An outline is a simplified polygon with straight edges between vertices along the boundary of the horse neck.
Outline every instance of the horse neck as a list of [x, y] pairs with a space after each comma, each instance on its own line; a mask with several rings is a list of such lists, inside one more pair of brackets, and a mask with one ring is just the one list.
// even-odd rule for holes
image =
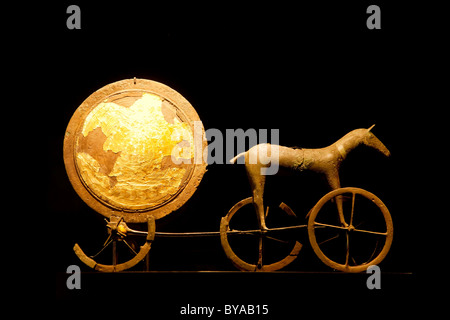
[[352, 131], [347, 134], [341, 138], [332, 145], [336, 147], [343, 158], [345, 159], [348, 153], [361, 144], [362, 140], [361, 135], [356, 132], [357, 131]]

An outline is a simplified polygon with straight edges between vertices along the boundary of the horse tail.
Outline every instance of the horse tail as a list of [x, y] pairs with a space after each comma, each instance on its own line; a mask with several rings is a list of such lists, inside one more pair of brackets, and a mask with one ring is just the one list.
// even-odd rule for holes
[[235, 164], [238, 158], [244, 155], [245, 155], [246, 152], [243, 152], [239, 154], [233, 158], [229, 161], [231, 164]]

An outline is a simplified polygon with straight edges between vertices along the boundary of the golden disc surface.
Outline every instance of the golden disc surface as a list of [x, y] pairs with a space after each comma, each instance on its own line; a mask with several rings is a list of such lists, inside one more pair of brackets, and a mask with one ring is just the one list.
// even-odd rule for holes
[[197, 114], [189, 102], [174, 90], [158, 82], [140, 79], [131, 79], [113, 83], [100, 89], [83, 102], [74, 114], [67, 129], [64, 144], [64, 158], [68, 174], [73, 186], [83, 200], [100, 213], [106, 216], [113, 214], [123, 216], [129, 222], [144, 222], [149, 214], [156, 218], [160, 218], [183, 205], [196, 189], [205, 171], [206, 164], [202, 161], [202, 154], [206, 144], [203, 127]]

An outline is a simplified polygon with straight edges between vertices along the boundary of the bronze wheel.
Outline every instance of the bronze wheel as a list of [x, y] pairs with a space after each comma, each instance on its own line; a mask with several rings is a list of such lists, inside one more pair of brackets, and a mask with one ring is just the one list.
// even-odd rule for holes
[[[280, 222], [280, 218], [284, 219], [284, 224], [295, 219], [295, 215], [289, 206], [283, 203], [279, 207], [272, 209], [286, 213], [284, 215], [270, 212], [266, 218], [266, 222], [270, 230], [264, 231], [259, 229], [253, 203], [252, 196], [242, 200], [232, 207], [226, 216], [222, 218], [220, 228], [221, 244], [227, 256], [237, 268], [243, 271], [273, 271], [278, 270], [286, 266], [296, 259], [302, 245], [292, 237], [292, 232], [296, 230], [288, 227], [283, 227], [271, 228], [271, 222]], [[290, 237], [286, 233], [291, 233]]]
[[[87, 256], [83, 251], [78, 244], [75, 244], [73, 250], [80, 260], [88, 266], [98, 271], [105, 272], [119, 272], [133, 267], [145, 258], [149, 252], [155, 236], [155, 222], [154, 217], [149, 217], [147, 224], [148, 232], [138, 232], [141, 234], [146, 234], [145, 242], [139, 247], [137, 240], [130, 240], [129, 234], [137, 231], [129, 228], [122, 218], [115, 217], [113, 216], [107, 224], [109, 235], [100, 251], [96, 254], [92, 256]], [[112, 248], [112, 260], [111, 264], [102, 262], [99, 262], [99, 257], [105, 249], [110, 247]], [[139, 238], [143, 238], [140, 234]]]
[[[338, 189], [330, 192], [320, 199], [311, 212], [308, 223], [309, 240], [314, 251], [323, 263], [334, 269], [345, 272], [363, 272], [371, 265], [377, 265], [384, 259], [390, 249], [393, 238], [393, 225], [391, 216], [387, 208], [381, 200], [373, 194], [365, 190], [358, 188], [347, 187]], [[344, 216], [346, 225], [341, 225], [335, 201], [338, 196], [343, 199]]]

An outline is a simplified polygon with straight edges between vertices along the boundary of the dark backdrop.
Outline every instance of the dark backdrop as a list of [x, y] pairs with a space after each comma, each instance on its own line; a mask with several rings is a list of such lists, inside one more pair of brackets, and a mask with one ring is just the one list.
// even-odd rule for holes
[[[376, 1], [382, 11], [382, 30], [367, 30], [366, 25], [368, 2], [332, 3], [321, 2], [293, 5], [271, 3], [248, 5], [226, 2], [210, 5], [135, 3], [94, 4], [82, 1], [78, 3], [81, 9], [81, 30], [68, 30], [65, 26], [67, 2], [60, 3], [49, 9], [51, 29], [48, 56], [51, 62], [44, 66], [48, 76], [55, 80], [48, 109], [51, 113], [48, 138], [48, 162], [47, 209], [57, 230], [53, 244], [57, 277], [57, 295], [68, 298], [109, 292], [115, 281], [123, 285], [129, 281], [141, 292], [155, 282], [162, 286], [171, 281], [175, 292], [185, 285], [200, 286], [197, 295], [206, 299], [208, 291], [221, 297], [216, 290], [227, 283], [249, 285], [261, 292], [260, 283], [266, 282], [276, 287], [267, 296], [269, 305], [281, 290], [291, 281], [318, 294], [346, 288], [347, 282], [327, 275], [291, 275], [281, 279], [277, 275], [253, 276], [218, 274], [203, 276], [193, 274], [167, 276], [127, 274], [98, 283], [98, 274], [85, 274], [85, 286], [91, 289], [73, 293], [65, 288], [65, 272], [68, 265], [78, 264], [83, 272], [91, 271], [79, 261], [71, 249], [76, 241], [90, 255], [99, 249], [107, 236], [103, 218], [83, 203], [73, 189], [66, 175], [62, 156], [63, 138], [66, 126], [77, 107], [94, 91], [114, 81], [136, 77], [162, 82], [181, 93], [196, 109], [206, 129], [280, 129], [280, 145], [315, 148], [329, 145], [351, 130], [376, 125], [372, 132], [392, 151], [391, 159], [364, 148], [355, 150], [341, 169], [341, 185], [362, 187], [376, 194], [385, 202], [393, 217], [395, 234], [391, 251], [381, 266], [391, 284], [392, 293], [408, 291], [412, 285], [412, 276], [401, 275], [416, 270], [413, 252], [418, 249], [413, 238], [417, 216], [411, 196], [414, 162], [409, 160], [411, 145], [410, 126], [415, 123], [416, 109], [412, 103], [417, 93], [412, 79], [417, 70], [409, 53], [416, 45], [411, 40], [411, 31], [400, 18], [404, 15], [399, 6], [383, 1]], [[243, 166], [212, 164], [208, 169], [197, 191], [183, 208], [157, 224], [157, 229], [177, 232], [218, 230], [221, 217], [238, 201], [251, 194]], [[151, 270], [235, 270], [222, 251], [218, 237], [194, 239], [156, 239], [151, 250]], [[312, 206], [327, 190], [325, 184], [314, 176], [278, 178], [272, 189], [300, 216], [304, 216]], [[289, 271], [329, 271], [314, 255], [308, 244]], [[367, 294], [364, 274], [348, 279], [356, 289]], [[168, 304], [169, 309], [192, 301], [180, 294], [174, 305]], [[246, 297], [254, 296], [252, 289], [234, 303], [250, 303]], [[275, 305], [282, 309], [286, 306], [281, 302]]]

